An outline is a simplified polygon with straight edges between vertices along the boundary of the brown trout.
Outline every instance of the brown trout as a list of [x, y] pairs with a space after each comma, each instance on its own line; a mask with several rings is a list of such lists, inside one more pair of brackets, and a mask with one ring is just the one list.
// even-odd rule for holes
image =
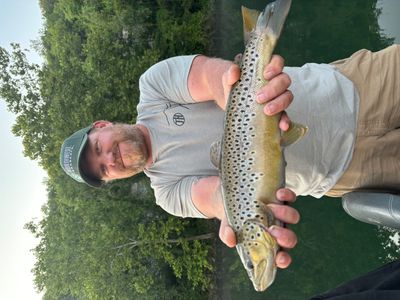
[[279, 128], [280, 115], [266, 116], [263, 110], [263, 105], [256, 102], [256, 93], [267, 83], [263, 75], [263, 70], [270, 60], [291, 5], [291, 0], [279, 0], [267, 5], [264, 11], [260, 12], [242, 7], [243, 22], [246, 47], [240, 63], [241, 74], [240, 78], [231, 91], [226, 110], [223, 139], [221, 145], [219, 165], [223, 199], [225, 210], [230, 226], [234, 229], [237, 240], [236, 249], [256, 291], [263, 291], [274, 281], [276, 270], [275, 258], [279, 247], [274, 237], [269, 234], [267, 230], [271, 225], [283, 225], [276, 219], [266, 204], [279, 202], [276, 198], [276, 191], [285, 185], [285, 164], [283, 148], [301, 138], [306, 133], [306, 127], [293, 123], [288, 131], [283, 134]]

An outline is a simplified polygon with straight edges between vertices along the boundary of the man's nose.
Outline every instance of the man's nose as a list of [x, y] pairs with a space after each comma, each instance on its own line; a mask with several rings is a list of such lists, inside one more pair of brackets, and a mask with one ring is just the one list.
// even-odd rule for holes
[[112, 151], [110, 151], [105, 154], [106, 164], [109, 166], [114, 167], [115, 165], [115, 157]]

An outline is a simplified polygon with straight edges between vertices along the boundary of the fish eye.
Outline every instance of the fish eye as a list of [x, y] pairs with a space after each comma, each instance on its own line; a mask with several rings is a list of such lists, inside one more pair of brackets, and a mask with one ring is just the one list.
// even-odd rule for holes
[[254, 267], [253, 263], [249, 260], [248, 262], [247, 260], [246, 266], [249, 270], [253, 270], [254, 268]]

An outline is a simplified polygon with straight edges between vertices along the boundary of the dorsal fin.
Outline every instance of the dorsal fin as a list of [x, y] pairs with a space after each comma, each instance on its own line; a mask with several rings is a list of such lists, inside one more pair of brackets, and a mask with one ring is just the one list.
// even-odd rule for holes
[[250, 33], [255, 29], [257, 22], [258, 16], [260, 15], [260, 11], [253, 9], [245, 8], [247, 7], [242, 6], [243, 29], [244, 36], [244, 40], [245, 44], [246, 44], [250, 37]]

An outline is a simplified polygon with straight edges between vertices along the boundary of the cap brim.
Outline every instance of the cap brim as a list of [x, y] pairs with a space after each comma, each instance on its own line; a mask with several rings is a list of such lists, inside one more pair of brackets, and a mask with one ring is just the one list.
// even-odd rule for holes
[[103, 181], [92, 177], [87, 175], [83, 169], [82, 168], [81, 160], [82, 158], [81, 156], [84, 151], [88, 141], [88, 135], [90, 131], [89, 129], [88, 131], [81, 142], [81, 146], [78, 153], [78, 158], [79, 174], [83, 181], [83, 182], [92, 187], [98, 188], [102, 186], [103, 185]]
[[77, 131], [65, 140], [61, 148], [60, 155], [60, 164], [63, 169], [70, 177], [79, 182], [83, 182], [92, 187], [102, 187], [103, 181], [88, 175], [82, 167], [82, 155], [88, 142], [88, 135], [90, 131], [93, 127], [91, 125], [87, 127]]

